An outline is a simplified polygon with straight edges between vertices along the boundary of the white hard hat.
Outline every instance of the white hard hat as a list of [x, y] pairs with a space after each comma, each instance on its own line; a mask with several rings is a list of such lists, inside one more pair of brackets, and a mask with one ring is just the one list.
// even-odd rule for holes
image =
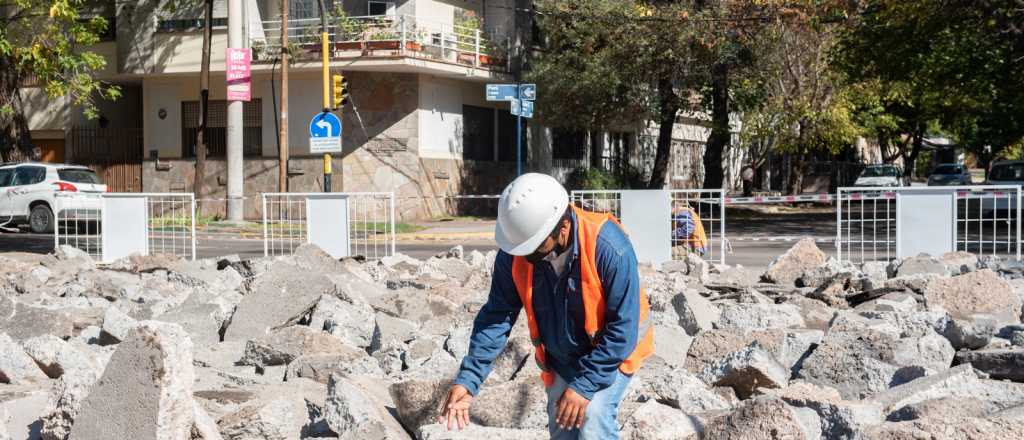
[[499, 200], [495, 238], [500, 248], [510, 255], [521, 256], [531, 254], [548, 236], [562, 217], [569, 203], [568, 194], [561, 184], [551, 176], [537, 173], [526, 173], [515, 179], [504, 190]]

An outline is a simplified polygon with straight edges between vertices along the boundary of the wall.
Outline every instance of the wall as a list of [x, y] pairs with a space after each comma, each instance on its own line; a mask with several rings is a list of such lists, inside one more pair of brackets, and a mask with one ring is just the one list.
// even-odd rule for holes
[[24, 105], [24, 112], [28, 120], [29, 129], [33, 131], [42, 130], [65, 130], [70, 113], [70, 106], [68, 100], [63, 97], [50, 98], [42, 88], [35, 87], [19, 89]]

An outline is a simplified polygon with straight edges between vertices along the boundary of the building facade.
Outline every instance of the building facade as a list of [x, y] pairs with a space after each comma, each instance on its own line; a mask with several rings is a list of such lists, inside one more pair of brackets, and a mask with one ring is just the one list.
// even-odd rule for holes
[[[348, 77], [351, 101], [340, 113], [343, 124], [343, 153], [334, 155], [332, 191], [395, 191], [400, 218], [429, 217], [450, 213], [452, 205], [439, 196], [458, 194], [495, 194], [515, 175], [515, 121], [507, 103], [487, 102], [485, 84], [515, 81], [519, 56], [532, 34], [532, 16], [519, 12], [531, 2], [520, 0], [451, 0], [341, 1], [329, 2], [330, 71]], [[198, 129], [203, 15], [200, 7], [171, 10], [165, 0], [141, 0], [137, 2], [110, 2], [96, 13], [108, 18], [113, 32], [93, 49], [109, 61], [100, 77], [121, 87], [124, 96], [115, 102], [100, 102], [100, 119], [87, 120], [65, 102], [48, 99], [40, 89], [24, 88], [34, 138], [44, 149], [44, 159], [82, 163], [100, 169], [105, 180], [117, 191], [188, 192], [193, 191], [196, 134]], [[244, 104], [244, 185], [246, 217], [259, 217], [260, 193], [278, 191], [278, 112], [280, 68], [281, 4], [278, 0], [243, 0], [245, 44], [253, 50], [252, 99]], [[288, 94], [289, 192], [322, 192], [322, 155], [309, 153], [309, 120], [322, 110], [322, 81], [320, 57], [320, 14], [316, 0], [290, 0], [288, 32], [290, 59]], [[215, 0], [211, 51], [210, 112], [206, 134], [208, 153], [202, 207], [206, 214], [223, 214], [226, 194], [226, 0]], [[607, 166], [630, 161], [641, 167], [653, 159], [654, 128], [634, 123], [607, 132], [586, 134], [584, 152], [602, 155]], [[576, 136], [527, 123], [524, 157], [530, 169], [564, 175], [581, 165]], [[674, 147], [672, 186], [691, 187], [699, 176], [691, 161], [706, 139], [707, 124], [693, 118], [680, 121]], [[584, 156], [584, 166], [602, 163]]]

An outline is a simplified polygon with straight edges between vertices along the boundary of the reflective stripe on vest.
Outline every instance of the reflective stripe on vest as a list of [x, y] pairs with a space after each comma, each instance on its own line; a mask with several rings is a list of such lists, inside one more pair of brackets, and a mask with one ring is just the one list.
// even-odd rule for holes
[[[610, 220], [619, 225], [619, 221], [609, 214], [588, 212], [573, 206], [577, 220], [576, 237], [580, 253], [579, 258], [581, 282], [580, 292], [583, 296], [584, 314], [584, 329], [594, 345], [598, 343], [599, 332], [604, 326], [605, 302], [604, 293], [597, 270], [596, 257], [597, 238], [603, 223]], [[533, 266], [523, 257], [513, 257], [512, 277], [527, 316], [529, 332], [535, 347], [535, 360], [542, 371], [541, 376], [546, 386], [551, 386], [554, 381], [554, 373], [545, 365], [545, 354], [532, 306], [533, 280]], [[649, 303], [645, 293], [641, 288], [640, 297], [640, 321], [638, 325], [638, 341], [635, 349], [619, 368], [623, 373], [632, 374], [639, 369], [643, 361], [653, 353], [653, 330], [649, 318]]]

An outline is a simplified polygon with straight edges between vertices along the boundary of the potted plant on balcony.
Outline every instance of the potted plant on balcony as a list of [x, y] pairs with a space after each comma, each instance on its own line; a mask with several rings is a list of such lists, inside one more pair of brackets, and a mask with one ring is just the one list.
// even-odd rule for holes
[[400, 37], [395, 29], [395, 24], [392, 19], [383, 17], [377, 19], [370, 29], [365, 48], [366, 51], [379, 50], [392, 50], [396, 51], [399, 49]]
[[421, 52], [423, 49], [423, 41], [426, 41], [427, 35], [426, 31], [417, 28], [412, 24], [407, 24], [405, 35], [405, 49], [409, 51]]
[[477, 53], [477, 38], [478, 32], [482, 27], [482, 22], [473, 11], [464, 11], [461, 15], [455, 17], [455, 25], [453, 28], [455, 36], [457, 53], [456, 62], [464, 64], [475, 64]]
[[340, 5], [337, 5], [333, 14], [333, 19], [335, 27], [335, 48], [342, 51], [349, 50], [361, 50], [362, 48], [366, 27], [364, 23], [349, 16]]
[[507, 62], [507, 49], [505, 45], [495, 43], [489, 40], [481, 44], [482, 48], [482, 52], [479, 56], [481, 65], [492, 66], [504, 66]]

